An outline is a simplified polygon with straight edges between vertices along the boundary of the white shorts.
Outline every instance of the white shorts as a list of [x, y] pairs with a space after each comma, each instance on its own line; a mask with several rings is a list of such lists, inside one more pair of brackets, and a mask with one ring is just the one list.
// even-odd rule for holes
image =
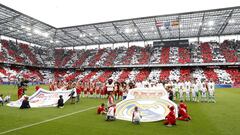
[[214, 91], [209, 91], [209, 96], [214, 96]]
[[192, 97], [196, 97], [196, 92], [194, 90], [192, 93]]
[[202, 97], [206, 97], [206, 92], [203, 92], [202, 90]]

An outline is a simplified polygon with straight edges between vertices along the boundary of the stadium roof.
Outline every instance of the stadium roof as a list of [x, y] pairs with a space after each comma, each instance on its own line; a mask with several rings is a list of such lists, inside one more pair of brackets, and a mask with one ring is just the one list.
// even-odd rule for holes
[[127, 42], [144, 41], [159, 40], [174, 39], [196, 37], [214, 36], [238, 34], [240, 33], [240, 6], [209, 10], [190, 12], [174, 14], [162, 15], [136, 18], [112, 21], [90, 24], [66, 27], [58, 28], [47, 24], [15, 10], [0, 4], [0, 34], [6, 36], [29, 42], [43, 46], [66, 47], [105, 44], [109, 44]]

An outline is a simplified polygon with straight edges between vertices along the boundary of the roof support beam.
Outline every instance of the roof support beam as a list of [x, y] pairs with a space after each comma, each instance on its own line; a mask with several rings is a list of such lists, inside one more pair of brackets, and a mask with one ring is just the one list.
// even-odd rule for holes
[[132, 22], [135, 28], [136, 28], [139, 35], [144, 42], [146, 40], [144, 36], [139, 28], [133, 20], [132, 21]]
[[59, 37], [58, 40], [65, 43], [66, 44], [70, 45], [71, 46], [77, 45], [75, 43], [69, 40], [62, 37], [56, 36]]
[[[70, 44], [69, 45], [68, 39], [66, 42], [66, 39], [59, 37], [61, 39], [56, 39], [62, 42], [67, 45], [72, 46], [74, 45], [71, 45], [71, 44], [75, 44], [71, 42], [72, 43]], [[55, 43], [56, 37], [58, 37], [57, 34], [57, 30], [56, 29], [53, 37], [53, 40]], [[52, 44], [54, 44], [53, 42]]]
[[199, 38], [201, 35], [202, 30], [204, 23], [205, 17], [205, 13], [204, 11], [203, 16], [201, 22], [201, 24], [199, 28], [198, 35]]
[[112, 24], [119, 35], [122, 35], [120, 36], [126, 40], [126, 42], [130, 42], [130, 39], [123, 33], [121, 33], [119, 28], [113, 23]]
[[[99, 43], [92, 39], [90, 35], [84, 31], [77, 27], [75, 28], [81, 33], [85, 34], [86, 35], [86, 39], [87, 38], [96, 44], [100, 44]], [[98, 41], [100, 42], [99, 39]]]
[[70, 34], [72, 33], [67, 32], [62, 29], [61, 30], [62, 32], [69, 37], [77, 42], [79, 42], [81, 44], [83, 43], [81, 42], [84, 41], [85, 45], [86, 44], [88, 43], [86, 41], [82, 40], [82, 41], [78, 40], [77, 41], [78, 37], [75, 37], [77, 36]]
[[[0, 20], [0, 25], [10, 22], [21, 16], [22, 15], [18, 15], [10, 17]], [[3, 21], [3, 22], [2, 23], [2, 21]]]
[[181, 30], [180, 26], [181, 22], [180, 23], [181, 18], [180, 20], [180, 16], [179, 14], [177, 18], [178, 24], [178, 28], [179, 40], [181, 39]]
[[221, 29], [219, 29], [217, 34], [220, 35], [224, 32], [225, 29], [228, 24], [230, 19], [231, 19], [234, 9], [232, 9], [227, 17], [225, 21], [220, 28]]
[[160, 31], [159, 27], [156, 26], [157, 22], [156, 18], [154, 18], [155, 24], [155, 26], [157, 30], [158, 34], [160, 38], [161, 41], [162, 39], [162, 35]]
[[110, 42], [112, 43], [116, 43], [116, 41], [111, 37], [107, 34], [106, 34], [100, 29], [94, 25], [92, 26], [106, 39]]

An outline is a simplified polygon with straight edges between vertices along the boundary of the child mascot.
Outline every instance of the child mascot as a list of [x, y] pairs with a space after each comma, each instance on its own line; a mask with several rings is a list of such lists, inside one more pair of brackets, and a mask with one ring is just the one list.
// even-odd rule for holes
[[164, 125], [169, 126], [167, 127], [172, 127], [172, 126], [176, 125], [176, 118], [174, 108], [174, 106], [170, 106], [172, 107], [167, 107], [171, 110], [170, 111], [166, 117], [165, 118]]
[[189, 114], [187, 112], [187, 107], [184, 103], [180, 103], [179, 106], [179, 115], [178, 120], [187, 121], [191, 120], [191, 118]]

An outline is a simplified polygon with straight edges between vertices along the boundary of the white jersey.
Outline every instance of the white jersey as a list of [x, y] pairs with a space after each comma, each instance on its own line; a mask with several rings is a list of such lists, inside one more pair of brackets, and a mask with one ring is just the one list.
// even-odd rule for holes
[[3, 102], [3, 100], [1, 96], [0, 98], [0, 102]]
[[140, 112], [138, 111], [134, 111], [133, 114], [133, 120], [140, 121], [141, 117]]
[[183, 92], [184, 86], [185, 85], [181, 82], [178, 83], [179, 91], [179, 92]]
[[201, 90], [202, 88], [202, 84], [199, 80], [197, 83], [198, 90]]
[[112, 107], [109, 108], [107, 114], [107, 116], [115, 116], [115, 114], [116, 108], [112, 106]]
[[193, 83], [192, 86], [192, 92], [198, 92], [199, 90], [198, 84]]
[[177, 91], [178, 87], [177, 83], [173, 83], [172, 86], [172, 91], [175, 92]]
[[179, 88], [179, 87], [178, 83], [175, 83], [175, 89], [178, 90]]
[[209, 85], [207, 86], [209, 91], [213, 92], [215, 89], [215, 83], [214, 82], [210, 82], [206, 85]]
[[106, 85], [108, 93], [109, 91], [113, 91], [114, 87], [114, 86], [113, 82], [112, 84], [108, 84], [108, 82]]
[[188, 81], [186, 82], [185, 82], [184, 86], [185, 84], [185, 88], [186, 92], [190, 92], [191, 83]]
[[207, 91], [206, 87], [206, 83], [202, 82], [204, 83], [201, 83], [201, 91], [205, 93]]

